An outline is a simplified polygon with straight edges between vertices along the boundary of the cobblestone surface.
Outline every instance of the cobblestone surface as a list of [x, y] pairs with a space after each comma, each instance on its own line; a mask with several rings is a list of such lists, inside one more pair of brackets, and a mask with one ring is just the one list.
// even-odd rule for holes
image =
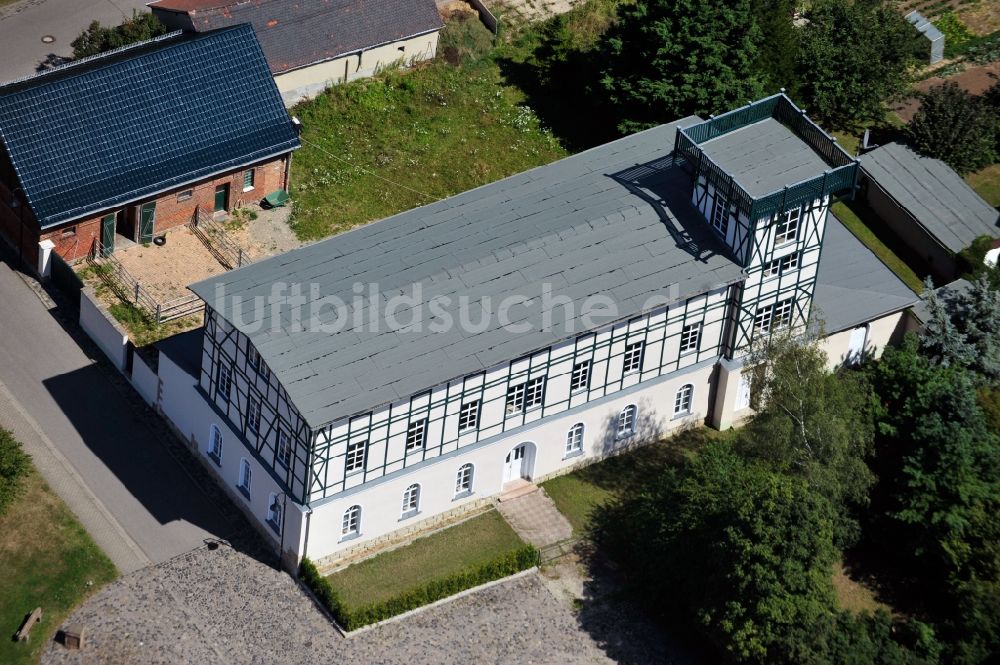
[[571, 538], [573, 529], [564, 516], [560, 513], [552, 500], [539, 489], [523, 496], [507, 501], [502, 501], [497, 505], [500, 513], [521, 538], [540, 549]]
[[54, 642], [48, 646], [40, 662], [49, 665], [112, 663], [124, 665], [170, 663], [333, 663], [403, 665], [447, 665], [531, 663], [560, 665], [620, 663], [683, 663], [667, 652], [666, 644], [640, 622], [613, 603], [594, 602], [578, 613], [547, 590], [537, 574], [518, 578], [346, 639], [341, 636], [288, 575], [247, 554], [224, 545], [215, 551], [201, 548], [164, 563], [129, 574], [100, 591], [72, 614], [65, 624], [78, 624], [86, 628], [88, 643], [82, 651], [69, 651]]

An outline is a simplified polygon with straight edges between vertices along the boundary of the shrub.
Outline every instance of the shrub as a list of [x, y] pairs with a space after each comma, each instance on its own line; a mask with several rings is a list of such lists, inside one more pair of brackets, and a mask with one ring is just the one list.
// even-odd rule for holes
[[962, 89], [953, 81], [932, 88], [925, 94], [920, 108], [908, 128], [909, 138], [919, 153], [944, 161], [961, 174], [979, 169], [991, 163], [995, 158], [994, 149], [996, 122], [984, 101]]
[[530, 544], [504, 554], [485, 565], [440, 579], [430, 581], [424, 585], [384, 601], [356, 608], [350, 608], [344, 605], [338, 594], [327, 579], [321, 576], [313, 563], [307, 559], [302, 560], [299, 576], [303, 583], [310, 589], [344, 629], [350, 631], [390, 618], [485, 583], [497, 580], [538, 565], [540, 553]]
[[154, 16], [150, 13], [133, 11], [132, 17], [123, 21], [120, 25], [112, 27], [104, 27], [97, 21], [93, 21], [86, 30], [77, 37], [71, 44], [73, 51], [73, 57], [77, 59], [95, 55], [134, 43], [147, 40], [168, 33], [167, 28]]
[[12, 433], [0, 427], [0, 516], [4, 513], [12, 501], [19, 495], [23, 488], [22, 480], [30, 468], [30, 457], [22, 450], [20, 442], [15, 439]]
[[955, 13], [950, 11], [942, 14], [933, 21], [934, 26], [938, 28], [945, 36], [945, 46], [948, 56], [952, 57], [956, 54], [959, 47], [969, 41], [973, 36], [971, 32]]

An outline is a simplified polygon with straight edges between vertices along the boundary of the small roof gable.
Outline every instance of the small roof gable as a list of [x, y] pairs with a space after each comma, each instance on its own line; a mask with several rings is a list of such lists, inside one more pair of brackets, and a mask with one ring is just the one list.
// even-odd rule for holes
[[866, 174], [916, 219], [917, 223], [949, 250], [956, 253], [966, 248], [979, 236], [1000, 237], [1000, 214], [980, 197], [958, 174], [942, 161], [920, 155], [909, 147], [896, 143], [890, 143], [865, 153], [860, 158], [861, 167]]
[[244, 23], [252, 24], [272, 71], [276, 74], [440, 29], [443, 25], [434, 0], [260, 0], [159, 0], [148, 4], [153, 11], [180, 12], [189, 16], [194, 30], [202, 31]]
[[192, 36], [177, 33], [79, 61], [41, 74], [0, 86], [0, 138], [10, 157], [26, 197], [42, 229], [295, 149], [300, 143], [250, 26], [237, 27]]

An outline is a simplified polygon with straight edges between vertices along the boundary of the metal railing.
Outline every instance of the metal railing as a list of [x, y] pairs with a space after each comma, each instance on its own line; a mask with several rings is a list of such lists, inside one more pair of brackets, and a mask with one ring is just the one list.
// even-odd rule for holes
[[230, 240], [223, 225], [197, 207], [190, 224], [192, 231], [203, 243], [212, 255], [225, 267], [229, 270], [235, 269], [252, 262], [248, 252], [234, 242]]
[[192, 294], [161, 302], [142, 285], [111, 252], [105, 252], [100, 239], [97, 238], [87, 262], [93, 266], [98, 277], [124, 302], [131, 305], [146, 314], [158, 325], [165, 322], [198, 313], [203, 310], [203, 303], [197, 295]]

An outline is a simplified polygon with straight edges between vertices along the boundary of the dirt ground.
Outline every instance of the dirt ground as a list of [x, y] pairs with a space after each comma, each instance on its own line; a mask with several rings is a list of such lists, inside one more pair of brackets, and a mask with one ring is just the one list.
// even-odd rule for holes
[[233, 220], [225, 226], [231, 240], [248, 251], [254, 260], [286, 252], [303, 244], [295, 235], [288, 224], [291, 208], [287, 207], [265, 210], [257, 206], [251, 206], [244, 209], [255, 214], [257, 219], [248, 219], [248, 215], [244, 215], [240, 221]]
[[[968, 66], [962, 71], [946, 78], [932, 77], [914, 84], [914, 88], [923, 92], [946, 81], [954, 82], [964, 89], [974, 94], [980, 94], [1000, 80], [1000, 61], [978, 66]], [[921, 102], [916, 98], [911, 98], [893, 106], [893, 110], [905, 121], [909, 122], [919, 108]]]
[[225, 271], [201, 241], [185, 225], [166, 232], [167, 243], [162, 246], [151, 244], [147, 246], [139, 245], [114, 251], [114, 255], [133, 276], [161, 302], [188, 295], [187, 285]]

